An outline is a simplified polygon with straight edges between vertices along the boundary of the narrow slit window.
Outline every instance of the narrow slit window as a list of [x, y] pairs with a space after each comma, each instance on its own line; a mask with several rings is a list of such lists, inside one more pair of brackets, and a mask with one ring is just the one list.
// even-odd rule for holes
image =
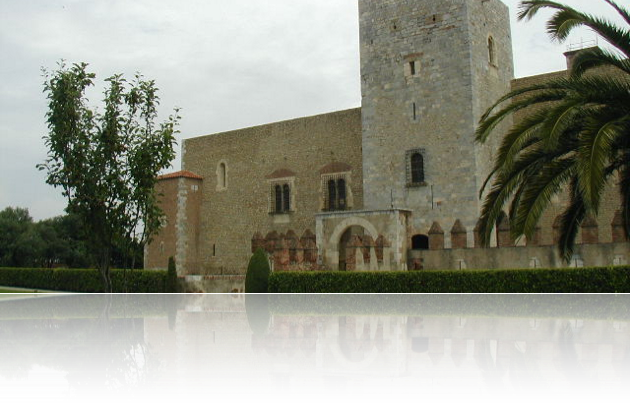
[[412, 62], [409, 62], [410, 75], [413, 76], [416, 74], [416, 62], [414, 61], [410, 61]]
[[496, 55], [494, 39], [491, 35], [488, 39], [488, 55], [489, 63], [492, 65], [496, 65]]
[[412, 114], [413, 120], [417, 120], [417, 107], [415, 102], [413, 103], [412, 104]]

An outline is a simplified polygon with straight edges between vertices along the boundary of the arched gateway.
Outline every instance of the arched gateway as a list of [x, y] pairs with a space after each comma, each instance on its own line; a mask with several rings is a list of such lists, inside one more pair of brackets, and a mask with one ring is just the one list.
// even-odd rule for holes
[[406, 224], [409, 212], [405, 210], [384, 210], [382, 211], [355, 211], [324, 213], [316, 215], [316, 229], [320, 264], [324, 269], [335, 270], [381, 271], [406, 269], [405, 255], [407, 234]]

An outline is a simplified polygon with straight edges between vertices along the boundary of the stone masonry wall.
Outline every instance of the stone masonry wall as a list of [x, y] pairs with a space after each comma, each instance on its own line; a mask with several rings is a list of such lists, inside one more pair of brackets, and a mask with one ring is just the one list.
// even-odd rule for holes
[[[452, 216], [459, 216], [465, 226], [472, 229], [477, 221], [479, 209], [478, 190], [489, 162], [488, 149], [478, 149], [474, 142], [474, 134], [483, 106], [488, 105], [508, 91], [512, 72], [512, 62], [507, 8], [498, 0], [484, 2], [467, 0], [442, 1], [438, 0], [363, 0], [359, 2], [362, 88], [363, 140], [365, 205], [367, 209], [405, 208], [413, 211], [409, 236], [428, 233], [432, 222]], [[406, 152], [418, 149], [424, 158], [424, 184], [409, 184]], [[489, 34], [496, 37], [497, 66], [489, 68], [487, 42]]]
[[[315, 231], [315, 214], [321, 211], [322, 188], [320, 169], [332, 163], [343, 162], [351, 167], [349, 189], [352, 193], [353, 209], [361, 209], [363, 205], [361, 154], [361, 109], [343, 111], [184, 140], [182, 168], [203, 177], [203, 197], [200, 212], [198, 253], [195, 265], [197, 274], [240, 274], [245, 272], [251, 253], [251, 238], [257, 232], [264, 236], [273, 231], [284, 233], [291, 230], [300, 238], [306, 230]], [[273, 185], [281, 181], [288, 170], [292, 175], [285, 178], [292, 186], [292, 210], [288, 213], [270, 213], [270, 196]], [[222, 162], [226, 165], [227, 176], [224, 188], [219, 187], [218, 165]]]

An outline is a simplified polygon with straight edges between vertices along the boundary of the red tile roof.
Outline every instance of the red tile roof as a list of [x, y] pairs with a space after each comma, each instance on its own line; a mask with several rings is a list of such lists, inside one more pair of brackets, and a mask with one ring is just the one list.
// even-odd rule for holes
[[186, 178], [193, 179], [202, 180], [204, 179], [200, 176], [191, 172], [187, 171], [179, 171], [172, 173], [159, 176], [158, 175], [158, 180], [163, 180], [179, 178]]
[[271, 174], [266, 176], [267, 179], [274, 179], [290, 177], [295, 176], [295, 173], [290, 170], [286, 169], [280, 169], [275, 171]]

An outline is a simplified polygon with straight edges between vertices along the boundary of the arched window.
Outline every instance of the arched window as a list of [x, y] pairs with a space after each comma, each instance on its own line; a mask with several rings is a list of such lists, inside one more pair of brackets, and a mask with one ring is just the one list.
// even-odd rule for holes
[[290, 193], [290, 189], [289, 184], [284, 184], [282, 192], [283, 199], [283, 212], [289, 212], [291, 209]]
[[222, 161], [222, 162], [219, 163], [217, 170], [217, 188], [218, 190], [222, 190], [227, 188], [227, 168], [226, 163]]
[[411, 157], [411, 173], [412, 183], [420, 183], [424, 182], [424, 160], [422, 154], [418, 153], [414, 153]]
[[496, 65], [496, 56], [494, 38], [491, 36], [489, 37], [488, 38], [488, 59], [490, 64], [492, 65]]
[[424, 235], [416, 235], [412, 237], [412, 249], [415, 250], [428, 250], [429, 248], [429, 240], [428, 236]]

